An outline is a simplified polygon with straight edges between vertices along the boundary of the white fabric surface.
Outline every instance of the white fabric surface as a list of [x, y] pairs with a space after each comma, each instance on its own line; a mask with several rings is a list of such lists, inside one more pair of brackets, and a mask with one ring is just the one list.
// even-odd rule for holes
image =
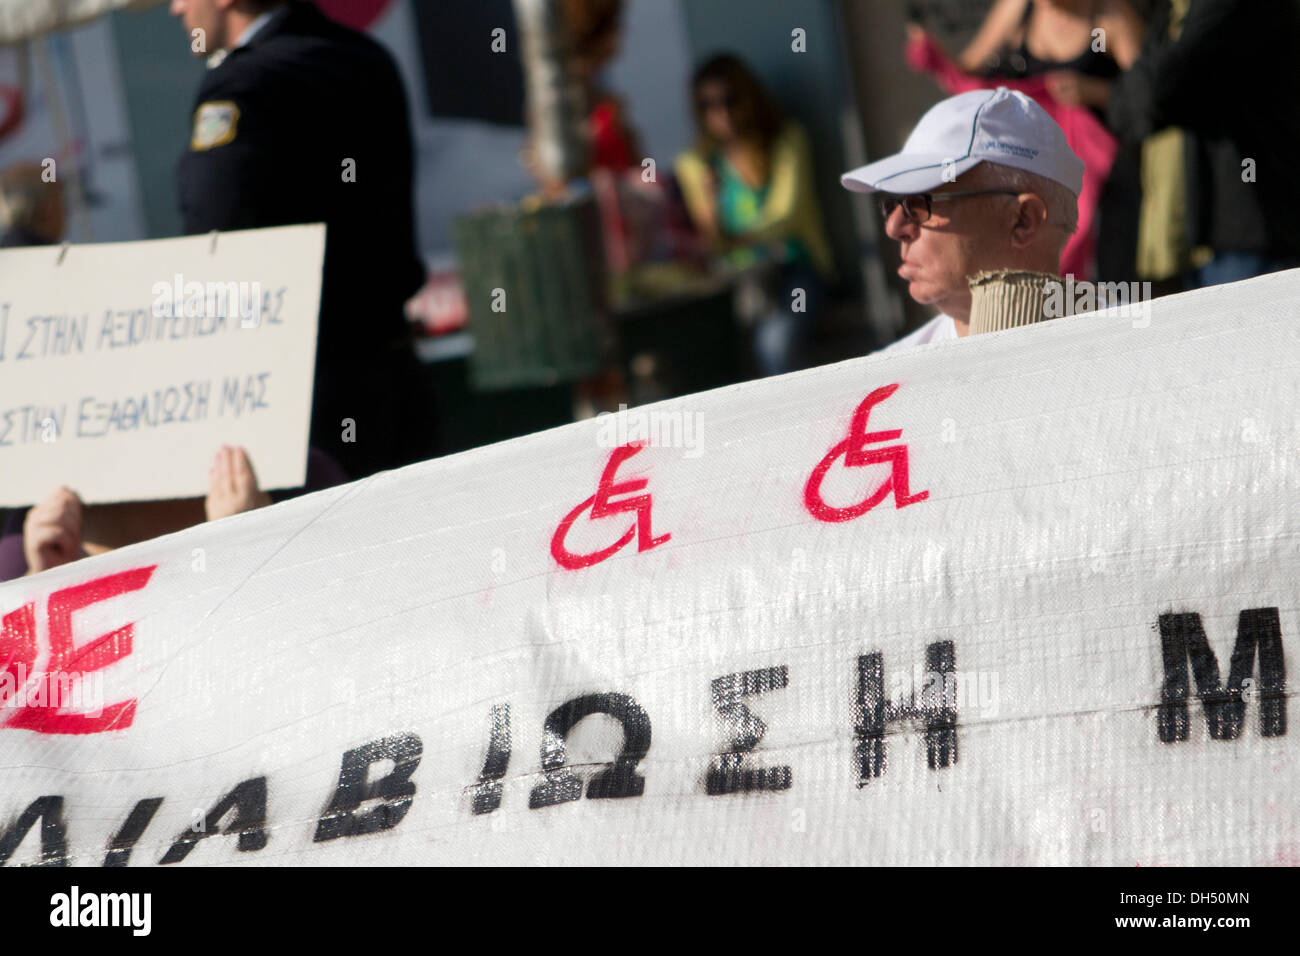
[[[21, 647], [19, 611], [31, 602], [39, 666], [50, 657], [51, 621], [68, 620], [69, 588], [136, 568], [135, 589], [70, 613], [77, 646], [134, 621], [129, 650], [102, 671], [104, 704], [136, 701], [130, 726], [73, 736], [0, 726], [0, 844], [28, 808], [62, 805], [63, 847], [50, 827], [46, 854], [97, 865], [139, 800], [163, 798], [130, 853], [132, 866], [183, 856], [186, 865], [396, 863], [1294, 864], [1300, 861], [1300, 769], [1294, 730], [1263, 736], [1261, 713], [1285, 711], [1289, 698], [1265, 700], [1263, 667], [1255, 662], [1236, 739], [1211, 739], [1194, 683], [1183, 740], [1164, 742], [1162, 704], [1162, 615], [1198, 615], [1225, 682], [1242, 611], [1278, 620], [1287, 668], [1295, 674], [1300, 472], [1300, 271], [1155, 301], [1148, 324], [1098, 313], [975, 338], [959, 347], [889, 353], [666, 402], [647, 411], [694, 417], [696, 448], [647, 447], [621, 465], [618, 481], [643, 478], [653, 499], [648, 537], [589, 567], [566, 571], [551, 552], [557, 526], [592, 494], [612, 450], [600, 443], [606, 421], [585, 422], [403, 469], [0, 586], [10, 651]], [[898, 489], [856, 519], [822, 522], [807, 507], [808, 478], [829, 457], [820, 504], [847, 510], [890, 472], [831, 455], [869, 392], [898, 384], [869, 414], [876, 448], [907, 446], [911, 503], [897, 508]], [[633, 718], [641, 793], [614, 799], [583, 791], [619, 748], [618, 724], [608, 715], [585, 718], [567, 737], [567, 758], [581, 797], [548, 804], [567, 787], [546, 716], [590, 694]], [[947, 641], [959, 676], [954, 757], [928, 760], [926, 662], [937, 671]], [[375, 762], [361, 822], [332, 817], [344, 752], [380, 741], [410, 784], [383, 789], [394, 762]], [[747, 743], [744, 765], [786, 789], [709, 794], [710, 763]], [[595, 551], [634, 526], [630, 512], [593, 520], [589, 508], [574, 518], [567, 549]], [[878, 659], [888, 705], [879, 738], [858, 689]], [[235, 837], [236, 812], [205, 820], [223, 796], [243, 786], [248, 833]], [[34, 812], [8, 863], [33, 863], [43, 851]], [[508, 708], [509, 762], [487, 760], [493, 721], [503, 751]], [[878, 775], [861, 773], [873, 748], [884, 756]], [[265, 788], [265, 827], [256, 826], [261, 777]], [[384, 795], [407, 808], [375, 814]]]

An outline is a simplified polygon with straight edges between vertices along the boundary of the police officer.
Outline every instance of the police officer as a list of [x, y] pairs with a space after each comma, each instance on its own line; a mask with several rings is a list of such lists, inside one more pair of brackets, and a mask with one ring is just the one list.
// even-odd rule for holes
[[424, 270], [416, 251], [412, 204], [412, 143], [406, 94], [391, 55], [368, 36], [333, 22], [303, 0], [171, 0], [171, 14], [182, 17], [194, 53], [206, 56], [208, 69], [196, 98], [190, 144], [180, 163], [178, 181], [184, 231], [198, 233], [324, 221], [327, 225], [310, 444], [330, 453], [354, 479], [435, 454], [433, 397], [429, 380], [415, 354], [402, 304], [424, 283]]

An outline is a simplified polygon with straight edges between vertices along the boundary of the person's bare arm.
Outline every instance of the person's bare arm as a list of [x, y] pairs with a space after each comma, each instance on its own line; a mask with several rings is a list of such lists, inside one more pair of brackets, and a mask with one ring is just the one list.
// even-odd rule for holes
[[1108, 0], [1096, 24], [1103, 30], [1107, 45], [1106, 50], [1124, 71], [1130, 69], [1140, 55], [1145, 37], [1145, 24], [1127, 0]]
[[997, 0], [974, 37], [956, 58], [957, 64], [967, 72], [978, 72], [989, 59], [1009, 42], [1024, 14], [1028, 0]]
[[688, 213], [697, 230], [708, 239], [717, 239], [720, 231], [718, 222], [716, 188], [711, 171], [706, 163], [692, 150], [679, 156], [675, 165], [675, 171]]

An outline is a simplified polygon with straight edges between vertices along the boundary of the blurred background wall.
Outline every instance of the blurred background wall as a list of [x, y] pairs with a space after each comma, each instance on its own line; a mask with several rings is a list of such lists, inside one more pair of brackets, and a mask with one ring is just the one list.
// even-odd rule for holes
[[[876, 261], [876, 285], [888, 286], [890, 297], [869, 286], [864, 308], [879, 312], [906, 300], [913, 323], [922, 312], [897, 292], [895, 249], [880, 234], [873, 209], [848, 195], [838, 184], [843, 170], [896, 150], [920, 114], [942, 95], [932, 79], [908, 71], [901, 55], [906, 19], [919, 16], [951, 49], [961, 47], [987, 11], [988, 0], [627, 0], [621, 52], [608, 71], [605, 86], [620, 93], [647, 152], [664, 172], [695, 136], [687, 86], [694, 66], [709, 54], [728, 49], [744, 57], [809, 131], [815, 150], [817, 183], [837, 265], [849, 293], [862, 297], [864, 264]], [[49, 63], [29, 63], [37, 88], [24, 131], [0, 143], [0, 164], [47, 154], [49, 142], [64, 139], [86, 181], [88, 207], [68, 224], [71, 241], [118, 240], [175, 235], [179, 230], [175, 185], [175, 164], [188, 137], [193, 100], [204, 66], [191, 53], [178, 23], [163, 3], [140, 11], [124, 11], [29, 44]], [[417, 217], [422, 252], [434, 267], [451, 258], [451, 222], [456, 215], [485, 204], [516, 201], [536, 188], [519, 159], [527, 138], [522, 123], [522, 84], [511, 0], [478, 0], [463, 4], [418, 0], [368, 0], [368, 29], [396, 55], [408, 88], [418, 158]], [[60, 77], [64, 103], [53, 113], [41, 98], [41, 68]], [[0, 84], [20, 68], [14, 48], [0, 49]], [[506, 29], [508, 49], [503, 56], [488, 49], [494, 24]], [[805, 53], [792, 50], [794, 29], [804, 30]], [[66, 115], [69, 127], [60, 137], [55, 113]]]
[[[842, 113], [854, 98], [837, 0], [743, 0], [628, 0], [621, 53], [609, 70], [607, 85], [621, 93], [649, 154], [665, 170], [694, 137], [687, 85], [695, 63], [714, 52], [731, 49], [747, 59], [776, 93], [782, 104], [807, 126], [815, 146], [819, 187], [842, 274], [854, 277], [857, 241], [851, 214], [837, 182], [846, 162]], [[191, 110], [204, 65], [191, 55], [179, 24], [163, 4], [140, 11], [120, 11], [93, 23], [37, 42], [65, 48], [83, 73], [79, 84], [92, 98], [80, 118], [94, 130], [77, 130], [73, 136], [92, 152], [82, 156], [107, 176], [115, 158], [131, 188], [105, 189], [102, 199], [114, 198], [112, 208], [93, 209], [94, 239], [114, 240], [175, 235], [179, 230], [174, 179], [176, 161], [188, 137]], [[513, 95], [483, 81], [483, 116], [447, 115], [466, 104], [430, 103], [430, 72], [464, 88], [466, 63], [429, 58], [440, 53], [437, 39], [462, 45], [465, 30], [498, 22], [507, 30], [511, 57], [518, 46], [508, 0], [475, 0], [461, 25], [447, 3], [400, 0], [389, 3], [370, 31], [398, 57], [410, 95], [419, 159], [419, 222], [423, 251], [432, 259], [450, 251], [450, 221], [455, 214], [486, 202], [516, 200], [534, 187], [517, 158], [525, 143], [521, 114], [500, 101]], [[0, 148], [0, 164], [36, 152], [42, 131], [9, 139]], [[807, 53], [793, 53], [791, 32], [796, 26], [806, 31]], [[73, 241], [90, 238], [73, 223]]]

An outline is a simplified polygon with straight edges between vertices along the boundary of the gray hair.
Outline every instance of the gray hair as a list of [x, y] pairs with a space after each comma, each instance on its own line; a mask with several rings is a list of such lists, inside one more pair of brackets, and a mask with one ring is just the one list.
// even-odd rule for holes
[[975, 169], [982, 170], [981, 178], [991, 188], [1005, 188], [1021, 193], [1032, 193], [1040, 197], [1046, 206], [1048, 223], [1062, 229], [1067, 238], [1075, 233], [1078, 227], [1078, 199], [1066, 186], [1050, 179], [1015, 167], [984, 161]]

